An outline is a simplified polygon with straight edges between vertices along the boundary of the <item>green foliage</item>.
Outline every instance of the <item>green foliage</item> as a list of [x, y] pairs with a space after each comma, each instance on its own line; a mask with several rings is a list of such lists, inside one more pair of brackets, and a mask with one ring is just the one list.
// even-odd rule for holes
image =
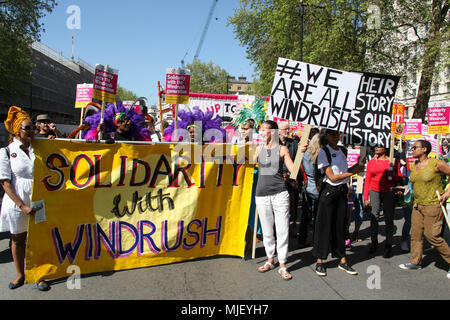
[[223, 69], [219, 66], [214, 64], [213, 62], [205, 63], [198, 60], [194, 60], [191, 64], [187, 64], [186, 68], [190, 70], [191, 77], [190, 78], [190, 92], [204, 93], [221, 94], [227, 94], [227, 78], [229, 75], [226, 70]]
[[127, 90], [119, 85], [117, 86], [116, 95], [116, 102], [117, 100], [126, 101], [133, 101], [137, 99], [138, 97], [135, 93], [130, 90]]
[[0, 1], [0, 89], [7, 95], [13, 95], [21, 91], [22, 81], [30, 80], [32, 67], [31, 58], [32, 51], [31, 44], [40, 38], [40, 33], [44, 30], [40, 20], [46, 13], [50, 13], [56, 5], [56, 0], [10, 0], [6, 1]]
[[[439, 58], [428, 63], [434, 73], [442, 66], [448, 66], [450, 31], [448, 10], [449, 0], [434, 0], [430, 1], [414, 0], [304, 0], [305, 10], [303, 17], [303, 61], [348, 71], [366, 71], [400, 75], [404, 84], [422, 70], [428, 57], [438, 54]], [[259, 80], [255, 81], [256, 95], [270, 95], [276, 64], [278, 57], [300, 60], [300, 13], [298, 0], [240, 0], [241, 5], [229, 19], [237, 38], [246, 49], [248, 58], [255, 64]], [[441, 24], [437, 27], [438, 35], [432, 35], [433, 8], [438, 8], [441, 13]], [[380, 11], [368, 11], [374, 7]]]

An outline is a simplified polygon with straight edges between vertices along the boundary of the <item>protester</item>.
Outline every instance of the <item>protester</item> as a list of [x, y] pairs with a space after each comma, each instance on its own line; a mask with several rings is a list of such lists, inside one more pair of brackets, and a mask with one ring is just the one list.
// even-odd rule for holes
[[109, 103], [105, 109], [102, 122], [102, 115], [100, 110], [97, 112], [85, 118], [84, 122], [89, 125], [89, 129], [83, 131], [81, 135], [83, 139], [96, 140], [99, 138], [99, 132], [102, 132], [102, 139], [106, 140], [127, 141], [151, 141], [149, 130], [145, 126], [143, 114], [138, 114], [133, 108], [129, 109], [125, 108], [119, 99], [116, 104]]
[[[131, 119], [123, 112], [121, 112], [116, 114], [114, 122], [115, 126], [116, 124], [116, 129], [112, 136], [110, 138], [114, 139], [116, 141], [132, 141], [133, 139], [134, 138], [130, 135], [130, 131]], [[96, 131], [101, 132], [104, 134], [105, 128], [105, 127], [104, 123], [99, 123], [99, 124]]]
[[[450, 195], [450, 189], [444, 193], [441, 184], [441, 174], [450, 175], [450, 167], [442, 160], [427, 158], [432, 149], [431, 143], [425, 140], [419, 140], [414, 143], [412, 149], [413, 157], [417, 159], [411, 166], [411, 170], [410, 179], [413, 184], [414, 192], [414, 204], [412, 214], [411, 237], [411, 262], [399, 265], [400, 268], [412, 270], [421, 269], [421, 265], [423, 249], [423, 235], [432, 246], [438, 250], [444, 260], [450, 265], [450, 249], [448, 245], [441, 236], [443, 219], [444, 218], [436, 191], [441, 195], [441, 202], [443, 205]], [[450, 279], [450, 268], [446, 277]]]
[[36, 126], [38, 130], [36, 137], [42, 137], [52, 139], [56, 138], [60, 138], [64, 137], [62, 135], [57, 128], [56, 125], [47, 114], [41, 114], [37, 116], [36, 121]]
[[234, 144], [241, 144], [252, 143], [251, 138], [253, 137], [255, 121], [253, 119], [249, 119], [245, 121], [245, 123], [240, 126], [240, 131], [238, 136], [233, 137], [232, 142]]
[[[28, 216], [36, 212], [31, 206], [31, 201], [33, 178], [33, 165], [35, 158], [31, 142], [35, 135], [34, 126], [28, 114], [18, 107], [13, 106], [9, 109], [7, 118], [4, 123], [6, 129], [10, 134], [10, 144], [0, 152], [0, 182], [5, 192], [2, 203], [0, 218], [0, 232], [10, 231], [11, 235], [11, 249], [14, 262], [16, 268], [17, 276], [9, 285], [9, 289], [15, 289], [23, 285], [25, 281], [25, 254], [28, 224]], [[37, 286], [38, 290], [45, 291], [49, 289], [49, 285], [44, 281], [40, 281]]]
[[150, 115], [149, 114], [145, 114], [145, 125], [147, 129], [148, 129], [150, 133], [151, 139], [154, 142], [161, 142], [161, 138], [162, 139], [160, 131], [155, 129], [155, 122], [154, 118]]
[[[302, 215], [306, 215], [307, 218], [305, 224], [309, 223], [310, 221], [314, 221], [313, 227], [313, 231], [315, 223], [317, 214], [319, 191], [316, 186], [315, 179], [315, 168], [317, 160], [318, 155], [321, 149], [319, 141], [319, 135], [317, 131], [316, 134], [311, 138], [309, 142], [308, 147], [304, 155], [302, 160], [302, 164], [306, 177], [306, 188], [303, 189], [305, 190], [306, 206], [307, 210], [303, 210]], [[300, 231], [299, 236], [299, 247], [303, 248], [309, 245], [307, 242], [307, 227], [306, 230]]]
[[381, 205], [383, 209], [386, 231], [386, 239], [383, 257], [389, 259], [392, 255], [392, 250], [394, 226], [393, 221], [394, 220], [395, 206], [394, 189], [397, 182], [401, 181], [403, 177], [400, 171], [399, 161], [395, 159], [393, 166], [390, 165], [389, 157], [386, 153], [386, 147], [375, 147], [375, 157], [368, 162], [365, 178], [364, 195], [364, 206], [372, 208], [370, 216], [371, 222], [370, 226], [371, 234], [371, 244], [369, 250], [369, 254], [375, 253], [378, 246], [378, 221], [380, 218]]
[[[289, 195], [282, 175], [283, 163], [292, 171], [293, 162], [290, 156], [287, 147], [279, 145], [276, 133], [278, 126], [276, 122], [269, 120], [263, 122], [260, 130], [260, 134], [265, 144], [258, 147], [255, 154], [259, 167], [259, 175], [257, 184], [255, 201], [261, 222], [263, 234], [263, 241], [268, 260], [263, 266], [258, 268], [258, 272], [266, 272], [274, 268], [274, 262], [275, 246], [277, 251], [280, 267], [279, 272], [284, 280], [289, 280], [293, 277], [287, 270], [285, 263], [287, 262], [289, 233]], [[276, 231], [276, 240], [274, 234], [274, 223]]]
[[317, 160], [317, 168], [325, 175], [320, 185], [317, 218], [315, 229], [313, 255], [317, 258], [317, 262], [315, 271], [320, 276], [326, 276], [326, 269], [323, 262], [331, 250], [332, 256], [340, 259], [338, 268], [352, 275], [359, 274], [348, 263], [346, 259], [345, 248], [345, 221], [347, 213], [348, 189], [347, 184], [350, 177], [362, 170], [358, 165], [348, 168], [346, 153], [344, 153], [344, 149], [338, 146], [339, 138], [339, 132], [328, 129], [322, 129], [320, 136], [320, 141], [322, 148], [319, 153]]

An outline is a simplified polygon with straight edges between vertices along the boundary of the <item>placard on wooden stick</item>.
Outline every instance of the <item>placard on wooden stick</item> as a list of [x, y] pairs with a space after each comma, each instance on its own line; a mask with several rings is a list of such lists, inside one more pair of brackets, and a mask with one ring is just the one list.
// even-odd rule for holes
[[311, 129], [311, 125], [305, 125], [300, 142], [297, 153], [295, 158], [294, 163], [293, 169], [291, 173], [290, 178], [296, 180], [302, 161], [304, 154], [305, 153], [300, 151], [308, 142]]

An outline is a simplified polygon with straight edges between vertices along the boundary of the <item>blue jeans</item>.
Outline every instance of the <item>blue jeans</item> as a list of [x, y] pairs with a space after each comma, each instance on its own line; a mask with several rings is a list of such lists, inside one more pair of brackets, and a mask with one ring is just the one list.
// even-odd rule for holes
[[356, 186], [352, 186], [353, 195], [352, 199], [353, 205], [355, 211], [354, 213], [354, 217], [355, 225], [361, 225], [363, 221], [363, 209], [362, 207], [363, 203], [362, 194], [357, 194], [356, 191]]

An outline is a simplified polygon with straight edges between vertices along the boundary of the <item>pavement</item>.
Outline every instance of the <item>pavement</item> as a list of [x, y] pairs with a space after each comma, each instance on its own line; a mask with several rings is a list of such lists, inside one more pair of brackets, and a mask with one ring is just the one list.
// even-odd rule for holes
[[8, 283], [16, 277], [15, 269], [9, 249], [9, 234], [0, 232], [0, 300], [14, 300], [19, 299], [32, 301], [41, 300], [162, 300], [183, 301], [184, 305], [190, 301], [195, 302], [211, 300], [236, 301], [337, 300], [450, 300], [450, 279], [445, 278], [449, 267], [434, 249], [425, 243], [423, 270], [402, 270], [397, 265], [410, 261], [410, 254], [400, 251], [400, 237], [403, 221], [401, 210], [396, 212], [393, 257], [386, 259], [382, 257], [384, 237], [384, 222], [380, 222], [379, 250], [375, 255], [368, 255], [369, 235], [369, 221], [365, 220], [362, 225], [360, 233], [364, 241], [352, 243], [352, 249], [347, 251], [349, 263], [360, 273], [356, 276], [349, 275], [337, 268], [338, 260], [330, 258], [326, 261], [327, 277], [318, 277], [315, 272], [315, 260], [311, 253], [311, 246], [299, 250], [295, 235], [290, 238], [289, 258], [287, 265], [293, 277], [290, 281], [284, 281], [278, 273], [278, 268], [263, 274], [257, 272], [257, 267], [263, 265], [266, 260], [262, 242], [257, 243], [256, 258], [247, 260], [237, 257], [219, 256], [163, 265], [130, 270], [84, 275], [80, 279], [78, 289], [72, 279], [62, 279], [50, 282], [52, 288], [46, 292], [40, 292], [33, 283], [14, 290], [8, 289]]

